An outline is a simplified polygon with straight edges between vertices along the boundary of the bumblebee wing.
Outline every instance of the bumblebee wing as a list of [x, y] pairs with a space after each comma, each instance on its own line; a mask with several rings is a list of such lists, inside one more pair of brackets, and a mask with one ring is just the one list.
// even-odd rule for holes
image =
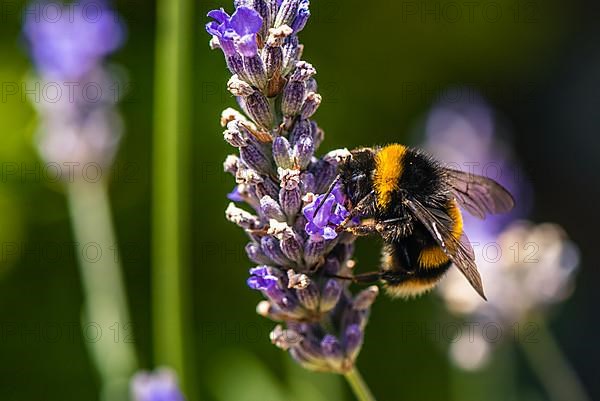
[[428, 208], [415, 199], [410, 199], [405, 202], [413, 215], [430, 233], [442, 249], [461, 272], [476, 291], [482, 298], [487, 300], [484, 293], [482, 281], [476, 266], [475, 261], [474, 253], [466, 235], [463, 232], [459, 240], [452, 233], [450, 228], [452, 220], [446, 213], [440, 210]]
[[471, 214], [483, 220], [487, 214], [495, 214], [508, 212], [513, 208], [515, 203], [511, 194], [502, 186], [493, 180], [485, 177], [451, 169], [443, 169], [453, 194], [459, 204], [467, 211]]

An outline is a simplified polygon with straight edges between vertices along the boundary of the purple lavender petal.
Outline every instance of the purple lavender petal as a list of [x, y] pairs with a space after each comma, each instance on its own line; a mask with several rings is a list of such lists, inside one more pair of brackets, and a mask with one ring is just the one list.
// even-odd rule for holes
[[221, 37], [222, 33], [219, 28], [220, 28], [220, 24], [215, 21], [210, 21], [212, 22], [209, 22], [205, 25], [206, 31], [210, 34], [214, 36]]
[[239, 189], [239, 186], [236, 186], [231, 192], [227, 194], [227, 198], [232, 201], [237, 202], [243, 202], [244, 200], [244, 196], [243, 198], [242, 194]]
[[214, 19], [220, 24], [222, 24], [226, 22], [231, 18], [228, 13], [225, 12], [223, 8], [218, 9], [212, 10], [207, 13], [207, 16]]
[[268, 269], [264, 265], [256, 268], [250, 269], [251, 276], [247, 279], [247, 284], [251, 289], [265, 291], [270, 291], [277, 286], [278, 278], [275, 276], [269, 273]]
[[241, 54], [246, 57], [251, 57], [255, 56], [258, 52], [258, 48], [256, 40], [256, 36], [253, 34], [251, 35], [245, 35], [240, 37], [237, 42], [238, 49]]
[[319, 226], [323, 227], [329, 222], [329, 218], [331, 214], [331, 211], [335, 203], [335, 197], [330, 195], [325, 199], [322, 207], [318, 210], [316, 214], [313, 215], [313, 221]]
[[312, 236], [315, 235], [321, 235], [323, 232], [323, 228], [316, 225], [312, 222], [308, 222], [305, 227], [305, 230], [308, 234]]
[[259, 32], [262, 26], [263, 20], [259, 13], [252, 9], [244, 6], [237, 8], [229, 21], [229, 28], [233, 29], [240, 37], [248, 35], [253, 35]]
[[333, 239], [337, 237], [337, 235], [336, 231], [332, 228], [327, 226], [328, 227], [324, 227], [323, 230], [322, 235], [324, 239], [328, 240]]

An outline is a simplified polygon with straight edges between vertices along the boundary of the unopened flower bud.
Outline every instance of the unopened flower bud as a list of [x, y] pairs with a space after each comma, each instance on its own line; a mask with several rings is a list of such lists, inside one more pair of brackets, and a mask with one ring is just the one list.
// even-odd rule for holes
[[244, 229], [256, 229], [261, 226], [258, 217], [244, 210], [239, 208], [232, 202], [229, 205], [226, 210], [226, 218], [235, 224]]
[[290, 260], [283, 254], [280, 248], [279, 241], [275, 238], [269, 235], [262, 237], [261, 242], [261, 248], [263, 252], [268, 258], [272, 260], [278, 265], [283, 266], [287, 266], [290, 264]]
[[262, 300], [257, 304], [256, 309], [256, 313], [261, 316], [266, 317], [270, 317], [271, 311], [271, 306], [270, 302], [266, 300]]
[[265, 217], [269, 219], [273, 219], [282, 222], [286, 220], [285, 216], [279, 204], [276, 200], [269, 196], [263, 196], [260, 200], [260, 205], [261, 211]]
[[305, 242], [304, 253], [304, 258], [306, 265], [310, 267], [318, 263], [324, 255], [326, 248], [326, 241], [317, 239], [310, 238]]
[[227, 172], [231, 174], [235, 175], [238, 170], [238, 166], [239, 160], [238, 156], [234, 155], [228, 155], [225, 160], [223, 164], [224, 173], [225, 172]]
[[279, 193], [279, 202], [285, 214], [290, 218], [294, 216], [299, 212], [302, 205], [302, 196], [300, 188], [300, 170], [291, 169], [283, 169], [279, 168], [278, 171], [281, 182], [281, 189]]
[[238, 168], [235, 175], [236, 183], [240, 184], [254, 185], [265, 182], [262, 176], [255, 170], [247, 167], [247, 165], [240, 160], [238, 164]]
[[278, 168], [289, 169], [293, 168], [293, 159], [292, 150], [290, 144], [286, 138], [281, 136], [277, 136], [273, 141], [273, 157]]
[[275, 236], [280, 242], [280, 248], [284, 255], [289, 259], [297, 263], [301, 263], [302, 259], [302, 251], [303, 249], [301, 237], [290, 227], [285, 223], [270, 219], [270, 226], [268, 233]]
[[353, 309], [360, 311], [367, 310], [369, 309], [379, 293], [379, 289], [377, 286], [373, 285], [361, 291], [355, 298], [353, 302]]
[[311, 135], [312, 129], [310, 121], [305, 119], [300, 119], [296, 121], [296, 122], [289, 136], [289, 141], [292, 146], [304, 135]]
[[261, 248], [260, 245], [254, 242], [251, 242], [246, 245], [245, 250], [248, 257], [252, 262], [259, 264], [269, 264], [273, 263], [264, 253]]
[[317, 93], [318, 89], [318, 85], [316, 80], [313, 76], [306, 81], [306, 84], [307, 92], [312, 92]]
[[227, 83], [227, 90], [235, 96], [239, 96], [246, 97], [250, 95], [255, 92], [251, 85], [245, 81], [240, 79], [238, 75], [233, 75]]
[[263, 50], [263, 55], [267, 77], [268, 79], [272, 79], [274, 76], [278, 76], [280, 75], [283, 63], [283, 52], [280, 46], [266, 46]]
[[270, 338], [272, 343], [278, 347], [284, 350], [294, 347], [299, 345], [302, 340], [302, 336], [297, 332], [290, 329], [284, 330], [281, 325], [277, 325], [274, 329], [270, 334]]
[[294, 157], [296, 161], [296, 166], [302, 169], [306, 168], [310, 162], [315, 150], [313, 138], [308, 135], [306, 135], [299, 138], [299, 140], [295, 143], [294, 148]]
[[293, 116], [298, 115], [300, 111], [306, 94], [305, 83], [302, 81], [298, 81], [290, 80], [285, 87], [283, 92], [283, 96], [281, 104], [282, 111], [285, 116]]
[[302, 206], [301, 193], [299, 186], [289, 190], [284, 188], [281, 189], [279, 193], [279, 200], [283, 210], [288, 217], [291, 218], [295, 216], [300, 210]]
[[270, 129], [274, 126], [275, 117], [270, 104], [266, 97], [260, 92], [257, 91], [245, 98], [245, 106], [253, 120], [259, 125], [266, 129]]
[[301, 109], [301, 118], [306, 119], [310, 118], [316, 111], [320, 105], [322, 100], [322, 96], [314, 92], [309, 92], [306, 96], [304, 103]]
[[237, 147], [241, 147], [246, 146], [248, 142], [248, 138], [245, 132], [239, 130], [237, 123], [237, 121], [233, 121], [227, 124], [227, 129], [223, 132], [223, 136], [226, 142], [227, 142], [232, 146]]
[[304, 288], [296, 290], [296, 295], [301, 305], [306, 309], [310, 311], [316, 311], [319, 306], [319, 292], [317, 287], [312, 281], [309, 285]]
[[240, 122], [248, 123], [248, 122], [245, 116], [241, 113], [233, 108], [228, 107], [221, 114], [220, 123], [222, 127], [226, 127], [230, 122], [236, 120]]
[[315, 189], [315, 182], [313, 174], [309, 172], [305, 171], [305, 172], [301, 173], [300, 179], [300, 183], [301, 191], [302, 194], [313, 193]]
[[316, 74], [316, 69], [309, 63], [305, 61], [298, 61], [296, 64], [296, 68], [292, 74], [290, 78], [291, 81], [306, 81]]
[[267, 174], [271, 173], [273, 169], [272, 166], [271, 161], [267, 155], [259, 145], [255, 142], [249, 142], [246, 146], [240, 147], [240, 157], [249, 167], [254, 169], [259, 172]]
[[335, 359], [337, 360], [343, 358], [343, 353], [342, 348], [338, 340], [335, 336], [331, 335], [327, 335], [322, 338], [321, 344], [321, 348], [323, 355], [327, 358]]
[[232, 74], [237, 75], [240, 79], [247, 80], [249, 79], [244, 69], [244, 65], [243, 60], [241, 55], [235, 52], [226, 57], [226, 62], [228, 67]]
[[300, 0], [283, 0], [280, 5], [278, 13], [275, 19], [274, 27], [276, 28], [281, 26], [285, 24], [286, 25], [291, 26], [295, 18], [298, 11], [298, 7], [300, 3]]
[[354, 324], [347, 327], [344, 333], [344, 340], [345, 350], [347, 357], [353, 360], [357, 357], [363, 342], [364, 332], [359, 325]]
[[335, 178], [337, 174], [337, 166], [330, 162], [322, 159], [317, 162], [312, 168], [311, 166], [311, 171], [315, 178], [315, 193], [325, 193]]
[[250, 57], [244, 57], [244, 67], [249, 80], [253, 84], [260, 89], [264, 89], [266, 86], [268, 81], [266, 68], [261, 57], [257, 54]]
[[272, 16], [271, 13], [270, 0], [252, 0], [250, 7], [254, 9], [261, 17], [263, 21], [261, 29], [259, 33], [263, 39], [267, 37], [269, 28], [271, 25], [272, 21], [275, 17], [275, 15]]
[[311, 281], [308, 276], [302, 273], [298, 274], [292, 269], [288, 269], [286, 273], [288, 278], [288, 288], [293, 289], [305, 289], [310, 285]]
[[275, 199], [279, 197], [279, 187], [271, 178], [267, 177], [261, 182], [256, 184], [255, 189], [256, 187], [256, 195], [261, 198], [267, 195]]
[[295, 33], [300, 32], [305, 26], [310, 16], [309, 5], [309, 0], [301, 0], [299, 4], [296, 16], [293, 21], [291, 27]]
[[293, 35], [285, 38], [284, 43], [282, 46], [283, 56], [283, 66], [282, 75], [286, 75], [293, 70], [300, 57], [301, 50], [298, 38], [296, 35]]
[[336, 279], [329, 279], [326, 283], [322, 291], [321, 299], [319, 308], [320, 312], [325, 313], [331, 310], [335, 307], [339, 300], [342, 290], [341, 286]]

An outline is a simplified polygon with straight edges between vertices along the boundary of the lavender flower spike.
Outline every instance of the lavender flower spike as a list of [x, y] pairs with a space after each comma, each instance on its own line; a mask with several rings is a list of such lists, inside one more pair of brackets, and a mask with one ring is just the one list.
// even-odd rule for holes
[[[40, 125], [36, 138], [39, 152], [46, 161], [61, 164], [65, 162], [97, 163], [104, 167], [110, 165], [117, 149], [122, 129], [120, 117], [115, 107], [118, 100], [109, 94], [116, 81], [105, 63], [105, 58], [120, 47], [124, 41], [125, 31], [116, 12], [108, 7], [104, 1], [86, 0], [70, 4], [57, 4], [59, 15], [57, 20], [39, 17], [45, 3], [32, 3], [27, 13], [23, 31], [37, 75], [42, 87], [47, 81], [59, 86], [63, 94], [72, 92], [74, 96], [62, 96], [53, 100], [41, 95], [42, 101], [32, 101], [40, 116]], [[93, 97], [85, 91], [79, 90], [72, 91], [73, 82], [80, 88], [95, 87], [98, 95]], [[91, 3], [98, 12], [98, 18], [93, 20], [86, 15], [86, 10]]]
[[338, 277], [352, 277], [352, 254], [354, 237], [348, 233], [338, 234], [335, 230], [349, 214], [345, 206], [346, 199], [339, 186], [325, 197], [324, 193], [337, 175], [338, 155], [349, 153], [343, 150], [331, 151], [321, 159], [314, 157], [323, 138], [323, 132], [311, 118], [322, 101], [314, 77], [316, 70], [311, 64], [300, 59], [302, 51], [297, 35], [305, 25], [310, 15], [308, 0], [257, 0], [236, 2], [236, 9], [231, 17], [221, 9], [208, 13], [215, 20], [207, 24], [207, 31], [217, 39], [233, 75], [227, 87], [236, 97], [246, 116], [228, 109], [223, 115], [222, 125], [227, 126], [224, 139], [238, 151], [240, 156], [228, 156], [224, 169], [235, 176], [238, 188], [228, 197], [240, 203], [227, 207], [226, 218], [244, 230], [251, 241], [244, 247], [248, 256], [257, 266], [250, 269], [247, 285], [265, 298], [256, 306], [257, 313], [279, 323], [269, 337], [276, 346], [288, 351], [292, 358], [307, 369], [345, 374], [352, 371], [363, 341], [370, 307], [377, 294], [376, 289], [368, 289], [354, 297], [349, 290], [349, 281]]
[[[30, 10], [26, 14], [24, 32], [30, 46], [30, 52], [38, 70], [42, 76], [48, 79], [67, 79], [76, 80], [88, 73], [106, 56], [120, 47], [124, 40], [124, 27], [118, 22], [120, 18], [103, 0], [84, 0], [68, 5], [60, 6], [58, 19], [51, 19], [40, 16], [40, 10], [44, 8], [46, 2], [39, 2], [33, 3], [29, 6]], [[93, 5], [93, 9], [98, 9], [98, 18], [93, 20], [86, 15], [86, 10], [89, 5]]]

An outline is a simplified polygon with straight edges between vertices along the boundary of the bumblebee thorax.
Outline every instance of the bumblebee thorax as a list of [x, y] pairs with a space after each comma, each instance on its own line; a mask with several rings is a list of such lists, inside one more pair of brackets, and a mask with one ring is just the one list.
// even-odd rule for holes
[[404, 171], [404, 159], [408, 149], [404, 146], [399, 144], [393, 144], [384, 147], [378, 152], [375, 159], [376, 165], [373, 175], [373, 181], [374, 187], [377, 197], [377, 203], [380, 208], [387, 208], [392, 201], [394, 193], [398, 193], [400, 189], [400, 184]]

